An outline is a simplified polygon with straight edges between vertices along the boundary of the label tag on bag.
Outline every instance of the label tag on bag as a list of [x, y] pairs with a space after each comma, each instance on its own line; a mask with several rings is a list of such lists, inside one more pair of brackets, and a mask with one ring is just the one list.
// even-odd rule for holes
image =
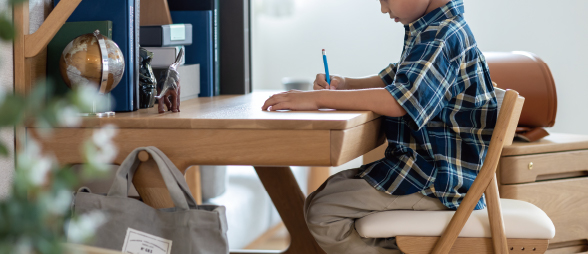
[[122, 250], [123, 253], [134, 254], [171, 254], [172, 240], [170, 240], [159, 237], [143, 232], [130, 228], [128, 228], [127, 231]]

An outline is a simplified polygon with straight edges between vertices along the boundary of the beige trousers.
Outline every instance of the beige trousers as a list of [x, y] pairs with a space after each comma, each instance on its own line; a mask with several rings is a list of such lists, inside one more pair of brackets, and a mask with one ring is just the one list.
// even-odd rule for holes
[[436, 198], [431, 198], [418, 193], [407, 195], [391, 195], [377, 190], [366, 181], [355, 176], [358, 172], [357, 168], [340, 172], [330, 177], [314, 192], [309, 195], [305, 202], [304, 213], [306, 222], [310, 231], [318, 243], [325, 252], [330, 254], [357, 253], [366, 254], [377, 253], [396, 254], [401, 253], [396, 245], [395, 238], [389, 238], [381, 239], [360, 237], [354, 226], [355, 220], [376, 212], [388, 210], [444, 210], [448, 209]]

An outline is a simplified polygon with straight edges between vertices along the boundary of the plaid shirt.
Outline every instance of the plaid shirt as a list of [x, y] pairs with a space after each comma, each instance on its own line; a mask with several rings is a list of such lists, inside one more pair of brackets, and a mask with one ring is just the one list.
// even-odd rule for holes
[[[366, 180], [377, 189], [393, 195], [404, 195], [419, 192], [431, 197], [438, 197], [445, 206], [452, 209], [457, 208], [476, 178], [485, 158], [497, 117], [497, 104], [494, 91], [485, 59], [478, 47], [471, 31], [463, 17], [464, 8], [462, 0], [453, 0], [446, 5], [431, 12], [405, 27], [406, 31], [404, 51], [399, 63], [390, 65], [380, 73], [380, 77], [387, 84], [386, 88], [390, 93], [408, 113], [402, 117], [384, 117], [383, 127], [389, 143], [384, 159], [362, 166], [358, 176]], [[483, 196], [476, 205], [476, 209], [482, 209], [486, 206]]]

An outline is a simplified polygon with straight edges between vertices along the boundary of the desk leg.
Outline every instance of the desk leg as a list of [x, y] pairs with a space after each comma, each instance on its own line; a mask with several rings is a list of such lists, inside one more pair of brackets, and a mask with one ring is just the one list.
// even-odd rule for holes
[[[325, 253], [318, 245], [313, 237], [310, 233], [305, 222], [303, 214], [303, 209], [305, 197], [296, 181], [290, 167], [255, 167], [257, 173], [266, 190], [271, 198], [291, 236], [291, 245], [282, 253], [287, 254], [323, 254]], [[253, 252], [244, 252], [248, 254]]]

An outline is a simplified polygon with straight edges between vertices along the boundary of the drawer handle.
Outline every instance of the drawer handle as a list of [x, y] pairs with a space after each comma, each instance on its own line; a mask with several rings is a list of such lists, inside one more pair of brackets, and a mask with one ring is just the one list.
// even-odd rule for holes
[[533, 162], [530, 162], [528, 165], [528, 169], [531, 170], [533, 169]]

